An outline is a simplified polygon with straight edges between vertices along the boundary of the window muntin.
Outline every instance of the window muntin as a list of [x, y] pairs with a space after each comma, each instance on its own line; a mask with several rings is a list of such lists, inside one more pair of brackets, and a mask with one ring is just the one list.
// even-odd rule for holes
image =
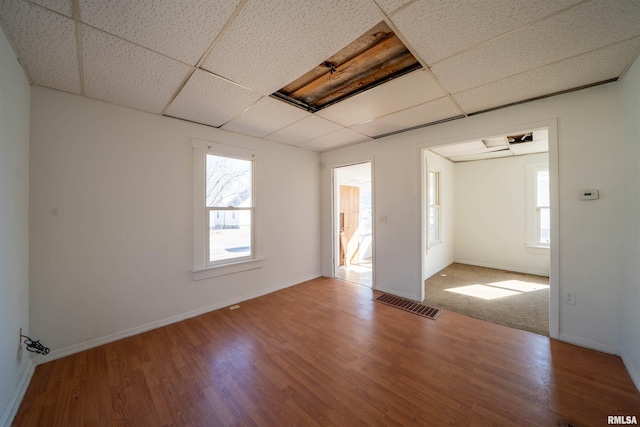
[[428, 244], [430, 245], [440, 241], [440, 229], [441, 207], [441, 173], [438, 171], [430, 170], [428, 174]]
[[253, 258], [254, 190], [254, 164], [253, 160], [232, 157], [216, 154], [206, 153], [205, 180], [205, 231], [206, 265], [211, 266]]

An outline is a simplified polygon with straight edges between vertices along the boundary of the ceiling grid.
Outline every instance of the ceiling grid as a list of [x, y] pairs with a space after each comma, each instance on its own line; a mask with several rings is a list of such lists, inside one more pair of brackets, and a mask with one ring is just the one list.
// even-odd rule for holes
[[[0, 22], [31, 83], [157, 114], [161, 114], [305, 149], [323, 151], [523, 102], [618, 80], [640, 54], [640, 2], [633, 0], [451, 0], [444, 2], [409, 0], [297, 0], [197, 0], [0, 0]], [[269, 96], [318, 66], [383, 21], [423, 67], [311, 113]], [[352, 62], [336, 69], [336, 79], [353, 72]]]

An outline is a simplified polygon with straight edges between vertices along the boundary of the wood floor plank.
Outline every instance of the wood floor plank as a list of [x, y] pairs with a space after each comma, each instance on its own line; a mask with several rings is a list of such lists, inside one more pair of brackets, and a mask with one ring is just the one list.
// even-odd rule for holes
[[380, 294], [365, 287], [321, 277], [241, 304], [238, 310], [222, 309], [38, 366], [12, 425], [17, 426], [212, 426], [341, 426], [376, 425], [393, 426], [492, 425], [553, 426], [564, 420], [576, 426], [606, 425], [608, 415], [634, 415], [640, 419], [640, 394], [631, 381], [620, 358], [567, 344], [528, 332], [508, 328], [446, 311], [434, 321], [373, 301]]

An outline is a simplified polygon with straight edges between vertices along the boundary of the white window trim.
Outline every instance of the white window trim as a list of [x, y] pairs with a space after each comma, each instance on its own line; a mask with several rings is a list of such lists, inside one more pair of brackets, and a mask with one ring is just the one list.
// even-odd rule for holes
[[[443, 243], [442, 234], [442, 180], [443, 174], [441, 170], [434, 168], [428, 168], [427, 175], [427, 238], [428, 248], [432, 248]], [[431, 207], [430, 201], [430, 193], [431, 187], [430, 176], [432, 172], [438, 177], [437, 181], [436, 196], [437, 205], [433, 205], [438, 207], [437, 239], [432, 241], [429, 235], [430, 220], [429, 211]]]
[[[260, 186], [262, 169], [261, 156], [259, 152], [238, 147], [196, 139], [192, 140], [193, 155], [193, 259], [192, 280], [199, 280], [256, 269], [263, 267], [264, 257], [259, 256], [257, 237], [259, 218], [258, 202], [261, 192]], [[253, 183], [254, 212], [252, 222], [252, 258], [232, 259], [226, 262], [208, 266], [207, 259], [206, 238], [205, 231], [207, 222], [206, 215], [206, 154], [212, 154], [254, 160]]]
[[533, 163], [525, 165], [526, 173], [526, 197], [527, 203], [526, 210], [527, 228], [525, 245], [528, 252], [537, 253], [547, 253], [551, 244], [543, 244], [538, 241], [538, 221], [536, 197], [537, 197], [537, 172], [543, 170], [549, 170], [549, 164], [545, 162], [540, 163]]

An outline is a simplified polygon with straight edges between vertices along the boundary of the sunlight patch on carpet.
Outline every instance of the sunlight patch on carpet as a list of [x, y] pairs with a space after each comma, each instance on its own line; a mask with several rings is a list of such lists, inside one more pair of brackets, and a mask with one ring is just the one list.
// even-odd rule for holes
[[549, 286], [547, 285], [519, 280], [509, 280], [497, 282], [489, 283], [486, 285], [489, 286], [503, 288], [521, 292], [528, 292], [540, 290], [544, 290], [549, 289]]
[[445, 291], [452, 292], [465, 295], [483, 299], [486, 300], [491, 300], [520, 294], [522, 292], [497, 287], [475, 284], [477, 285], [472, 285], [460, 287], [445, 289]]

